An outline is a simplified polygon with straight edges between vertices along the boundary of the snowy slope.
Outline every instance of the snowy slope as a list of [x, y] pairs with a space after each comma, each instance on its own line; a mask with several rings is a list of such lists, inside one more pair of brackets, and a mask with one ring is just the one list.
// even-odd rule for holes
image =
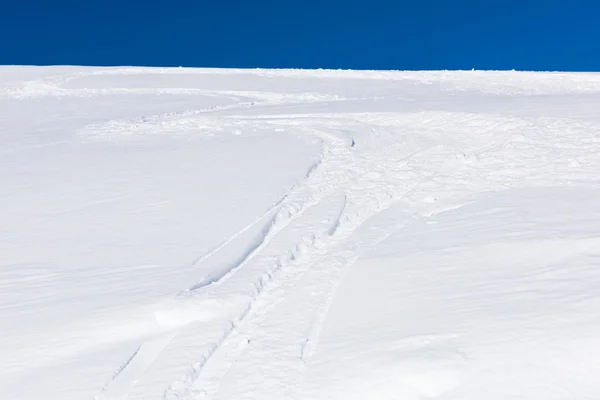
[[0, 67], [0, 394], [9, 399], [404, 399], [596, 399], [600, 394], [600, 174], [600, 74], [493, 72], [404, 72], [38, 67]]

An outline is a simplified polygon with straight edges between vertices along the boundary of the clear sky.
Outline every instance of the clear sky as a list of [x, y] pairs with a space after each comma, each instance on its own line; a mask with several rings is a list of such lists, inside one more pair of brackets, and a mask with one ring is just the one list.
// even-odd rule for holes
[[434, 0], [194, 0], [0, 0], [0, 64], [139, 65], [157, 66], [338, 68], [347, 69], [494, 69], [600, 71], [600, 1], [586, 0], [499, 0], [493, 1], [457, 0], [452, 1]]

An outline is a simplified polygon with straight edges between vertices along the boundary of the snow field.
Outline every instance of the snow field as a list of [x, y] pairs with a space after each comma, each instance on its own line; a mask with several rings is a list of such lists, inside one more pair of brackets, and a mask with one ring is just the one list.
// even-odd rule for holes
[[600, 75], [503, 72], [409, 72], [177, 69], [52, 67], [48, 68], [0, 67], [0, 183], [0, 323], [2, 327], [0, 391], [18, 399], [340, 399], [597, 398], [597, 332], [598, 188], [600, 181]]

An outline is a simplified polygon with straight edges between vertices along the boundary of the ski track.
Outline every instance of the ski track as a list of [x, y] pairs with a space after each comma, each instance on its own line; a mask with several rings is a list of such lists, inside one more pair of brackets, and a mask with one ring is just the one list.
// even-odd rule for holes
[[[286, 262], [276, 264], [254, 283], [255, 290], [247, 305], [222, 336], [186, 375], [171, 384], [164, 394], [165, 400], [182, 399], [211, 398], [217, 393], [220, 383], [235, 366], [242, 369], [243, 361], [255, 363], [262, 358], [271, 357], [274, 349], [286, 355], [293, 366], [281, 369], [283, 376], [270, 376], [273, 385], [294, 382], [298, 386], [304, 360], [312, 354], [327, 310], [345, 270], [357, 257], [355, 249], [379, 242], [394, 231], [381, 231], [374, 237], [365, 239], [353, 234], [373, 216], [399, 202], [422, 204], [427, 206], [416, 208], [426, 215], [434, 212], [429, 205], [440, 199], [425, 195], [448, 186], [448, 172], [462, 172], [484, 155], [489, 159], [492, 154], [516, 143], [527, 143], [527, 137], [518, 134], [530, 121], [509, 120], [500, 122], [514, 124], [514, 134], [509, 133], [498, 140], [496, 147], [462, 148], [460, 152], [447, 145], [431, 146], [426, 139], [422, 148], [399, 157], [402, 151], [395, 147], [364, 156], [357, 154], [351, 144], [354, 139], [332, 135], [323, 131], [334, 132], [337, 125], [356, 126], [355, 120], [344, 119], [337, 115], [327, 120], [321, 114], [318, 118], [306, 116], [292, 118], [278, 117], [276, 121], [287, 125], [302, 124], [303, 130], [319, 136], [324, 142], [323, 158], [285, 198], [262, 236], [239, 263], [235, 263], [213, 282], [226, 283], [223, 279], [235, 273], [250, 259], [260, 254], [279, 233], [305, 212], [336, 192], [343, 196], [343, 205], [337, 209], [333, 222], [323, 231], [327, 234], [308, 244], [303, 258], [292, 255]], [[289, 323], [284, 333], [275, 344], [270, 330], [279, 330], [281, 326], [269, 325], [269, 317], [278, 320], [290, 310], [277, 312], [278, 307], [285, 309], [285, 297], [301, 279], [307, 280], [301, 287], [311, 289], [310, 303], [301, 310], [295, 310], [295, 324]], [[450, 115], [440, 120], [423, 121], [424, 125], [435, 127], [451, 122], [456, 125], [472, 124], [478, 120], [486, 120], [481, 116], [465, 114], [457, 116]], [[382, 127], [394, 123], [383, 116], [367, 115], [366, 124], [374, 124], [369, 120], [375, 119]], [[489, 186], [513, 184], [500, 179]], [[493, 175], [497, 164], [492, 163], [488, 168], [488, 174]], [[202, 289], [206, 285], [200, 284], [192, 287], [192, 291]], [[497, 126], [482, 126], [491, 133]], [[216, 358], [214, 370], [210, 371], [212, 358]], [[533, 125], [529, 130], [536, 130], [537, 126]], [[313, 222], [304, 221], [309, 227]], [[333, 127], [327, 125], [336, 120]], [[311, 123], [317, 126], [308, 129]], [[390, 170], [395, 176], [390, 179]], [[466, 192], [474, 190], [466, 187]]]
[[[202, 385], [203, 381], [219, 383], [249, 344], [260, 343], [261, 338], [267, 337], [271, 338], [262, 349], [278, 347], [292, 347], [292, 354], [297, 352], [293, 350], [299, 343], [299, 356], [291, 355], [294, 361], [301, 361], [312, 352], [328, 305], [347, 266], [353, 262], [357, 255], [342, 245], [363, 222], [376, 213], [388, 208], [401, 196], [384, 190], [374, 193], [371, 187], [360, 188], [369, 192], [365, 203], [348, 207], [346, 193], [343, 197], [343, 204], [334, 222], [325, 230], [327, 239], [318, 247], [314, 246], [306, 257], [296, 264], [295, 268], [282, 271], [257, 298], [252, 305], [251, 311], [240, 318], [239, 325], [243, 317], [250, 317], [250, 321], [244, 321], [244, 327], [237, 332], [232, 329], [229, 336], [212, 354], [223, 353], [217, 363], [216, 371], [204, 371], [200, 368], [207, 364], [195, 365], [190, 374], [172, 385], [165, 395], [165, 399], [198, 398], [213, 396], [220, 385]], [[284, 302], [285, 294], [292, 290], [300, 278], [309, 280], [302, 287], [310, 288], [310, 302], [301, 310], [297, 310], [294, 319], [296, 323], [291, 323], [286, 330], [304, 333], [304, 337], [290, 340], [284, 336], [283, 343], [273, 343], [274, 336], [267, 333], [263, 335], [258, 330], [268, 331], [269, 327], [267, 321], [270, 312], [277, 308], [277, 304]], [[293, 374], [289, 368], [284, 369], [287, 378], [270, 376], [271, 381], [285, 382], [291, 375], [298, 379], [302, 363], [296, 363]], [[387, 232], [371, 242], [376, 243], [391, 233]], [[253, 338], [245, 341], [245, 345], [239, 346], [240, 337]], [[247, 358], [255, 361], [261, 357], [255, 354]], [[373, 178], [373, 173], [364, 173], [367, 179]], [[233, 350], [227, 347], [227, 339], [233, 345]], [[413, 189], [410, 185], [405, 188], [405, 194]], [[359, 241], [349, 247], [356, 247], [363, 244]], [[273, 326], [269, 329], [280, 329]], [[415, 156], [411, 154], [406, 159]], [[183, 382], [188, 382], [187, 388]], [[297, 321], [301, 322], [299, 327]]]
[[[331, 187], [323, 187], [320, 194], [316, 195], [312, 194], [311, 180], [315, 171], [323, 167], [329, 158], [336, 158], [339, 150], [349, 146], [348, 138], [341, 138], [326, 134], [319, 134], [325, 143], [323, 158], [316, 164], [310, 167], [304, 179], [277, 203], [256, 220], [233, 235], [220, 245], [206, 254], [193, 261], [193, 266], [205, 261], [218, 252], [223, 250], [229, 244], [269, 215], [274, 214], [267, 221], [260, 234], [248, 244], [245, 252], [227, 266], [214, 270], [187, 290], [182, 291], [178, 297], [187, 297], [204, 288], [216, 284], [222, 284], [266, 246], [277, 233], [286, 227], [296, 218], [302, 215], [305, 210], [319, 203], [320, 199], [331, 191]], [[151, 339], [142, 343], [132, 356], [128, 359], [98, 395], [97, 399], [111, 399], [124, 398], [139, 379], [139, 377], [157, 357], [168, 344], [164, 337], [172, 337], [178, 333], [176, 329], [156, 339]], [[261, 294], [263, 283], [259, 281], [254, 283], [257, 294]], [[238, 319], [243, 319], [251, 306], [249, 303]], [[297, 249], [290, 249], [292, 259], [297, 256], [293, 254]], [[265, 272], [269, 279], [274, 271]], [[178, 117], [169, 114], [167, 118], [174, 119]], [[186, 113], [182, 114], [188, 116], [197, 112]], [[151, 120], [158, 120], [160, 125], [160, 117]], [[142, 357], [142, 362], [136, 362]], [[229, 332], [225, 332], [225, 339]]]
[[[349, 147], [346, 138], [340, 138], [329, 135], [321, 135], [326, 140], [331, 140], [330, 147], [326, 144], [323, 157], [318, 164], [309, 169], [310, 173], [297, 185], [275, 206], [278, 210], [267, 222], [261, 233], [248, 244], [246, 251], [228, 266], [212, 272], [189, 289], [182, 292], [179, 296], [184, 298], [193, 296], [202, 289], [211, 287], [215, 284], [223, 285], [232, 276], [255, 256], [276, 237], [279, 232], [287, 227], [307, 210], [320, 202], [322, 198], [327, 196], [332, 192], [333, 188], [325, 182], [316, 185], [320, 190], [314, 194], [312, 181], [316, 175], [316, 171], [321, 169], [333, 159], [340, 157], [337, 153]], [[103, 388], [103, 395], [100, 399], [115, 399], [125, 397], [134, 384], [124, 385], [120, 383], [124, 378], [120, 377], [125, 374], [129, 382], [135, 382], [148, 366], [160, 353], [164, 349], [165, 345], [156, 346], [153, 340], [142, 344], [132, 359], [138, 358], [141, 347], [149, 348], [152, 356], [145, 356], [147, 363], [135, 363], [130, 360], [112, 380]], [[275, 265], [262, 273], [257, 280], [250, 283], [254, 290], [253, 298], [261, 294], [266, 284], [284, 262], [278, 261]], [[199, 259], [204, 261], [226, 247], [226, 245], [261, 220], [265, 215], [235, 234], [223, 244]], [[301, 242], [287, 249], [290, 260], [298, 259], [302, 246], [306, 243]], [[252, 305], [251, 299], [237, 319], [238, 324], [246, 316]], [[217, 349], [209, 351], [205, 358], [208, 360], [213, 352], [217, 350], [221, 342], [217, 342]], [[310, 235], [302, 241], [310, 241], [315, 239], [314, 235]], [[223, 336], [224, 341], [233, 329], [233, 326]], [[333, 225], [328, 227], [328, 231], [340, 223], [336, 220]]]
[[113, 377], [109, 384], [105, 386], [100, 394], [96, 396], [96, 400], [102, 400], [122, 397], [136, 384], [139, 377], [156, 359], [160, 353], [170, 342], [174, 337], [177, 332], [170, 332], [159, 336], [155, 338], [142, 343], [122, 367], [117, 372]]
[[[428, 215], [462, 205], [461, 199], [444, 199], [452, 202], [441, 207], [429, 206], [440, 199], [427, 194], [438, 192], [449, 185], [460, 189], [465, 183], [465, 178], [474, 172], [487, 174], [490, 178], [489, 189], [509, 186], [518, 187], [525, 183], [495, 176], [500, 164], [506, 162], [503, 150], [518, 143], [527, 143], [531, 139], [519, 132], [541, 132], [539, 124], [505, 117], [499, 124], [513, 124], [492, 148], [487, 144], [458, 150], [448, 146], [437, 146], [414, 153], [401, 160], [393, 159], [388, 163], [363, 164], [353, 170], [347, 162], [339, 163], [347, 168], [344, 172], [363, 174], [364, 180], [348, 187], [341, 185], [337, 189], [345, 192], [344, 196], [356, 199], [354, 203], [345, 204], [330, 231], [331, 237], [325, 246], [312, 248], [309, 256], [293, 269], [283, 270], [256, 299], [228, 335], [201, 365], [195, 365], [190, 374], [173, 384], [165, 395], [166, 399], [186, 399], [215, 398], [221, 383], [230, 373], [235, 382], [235, 368], [242, 373], [250, 368], [268, 368], [268, 373], [259, 374], [254, 387], [241, 387], [238, 392], [227, 392], [233, 385], [226, 386], [226, 394], [238, 398], [261, 398], [251, 389], [269, 387], [268, 391], [282, 398], [292, 397], [282, 388], [299, 387], [303, 361], [313, 353], [324, 318], [345, 270], [357, 259], [356, 249], [378, 243], [403, 225], [401, 221], [394, 228], [367, 235], [359, 233], [360, 228], [367, 229], [370, 218], [400, 202], [406, 202], [407, 209], [416, 203], [421, 214]], [[406, 170], [398, 170], [398, 176], [415, 177], [411, 170], [420, 172], [420, 178], [402, 189], [401, 179], [386, 190], [387, 179], [372, 187], [372, 182], [400, 163]], [[458, 121], [423, 121], [424, 125], [436, 127], [451, 122], [459, 126], [485, 120], [484, 116], [459, 115]], [[304, 302], [292, 301], [285, 307], [285, 295], [292, 296], [299, 279], [303, 279], [302, 289], [311, 288], [309, 293], [302, 294]], [[569, 177], [555, 173], [549, 175], [544, 184], [556, 183]], [[284, 368], [274, 369], [268, 366], [274, 357], [282, 355]], [[571, 125], [570, 121], [557, 120], [552, 122], [554, 132]], [[465, 195], [485, 190], [485, 188], [464, 187]], [[497, 124], [480, 127], [489, 134], [497, 130]], [[294, 319], [287, 319], [282, 332], [282, 320], [293, 311]], [[477, 165], [482, 156], [495, 162]], [[292, 309], [293, 304], [308, 304], [301, 310]], [[540, 176], [535, 168], [530, 168], [530, 175]], [[213, 371], [210, 366], [211, 357], [215, 359]], [[523, 146], [523, 157], [529, 146]], [[494, 153], [501, 153], [493, 159]], [[458, 178], [450, 176], [458, 173]], [[530, 160], [537, 155], [530, 155]]]
[[281, 204], [285, 198], [285, 196], [270, 208], [262, 215], [242, 229], [235, 233], [223, 242], [211, 250], [199, 257], [193, 261], [192, 265], [196, 265], [200, 264], [215, 254], [223, 248], [231, 243], [254, 226], [274, 212], [277, 207]]
[[[300, 390], [303, 367], [314, 351], [328, 308], [347, 269], [359, 256], [360, 249], [378, 243], [402, 227], [407, 220], [463, 205], [469, 196], [480, 192], [534, 184], [579, 183], [571, 180], [570, 167], [585, 165], [591, 170], [597, 168], [598, 126], [587, 122], [560, 118], [528, 118], [479, 113], [435, 112], [403, 113], [399, 112], [328, 114], [275, 114], [277, 107], [309, 102], [348, 100], [307, 93], [287, 96], [270, 93], [194, 90], [188, 89], [187, 93], [229, 97], [235, 104], [107, 122], [83, 127], [78, 134], [83, 138], [114, 137], [113, 133], [141, 134], [244, 126], [283, 128], [323, 141], [322, 157], [289, 192], [257, 218], [210, 251], [191, 262], [199, 266], [216, 255], [226, 253], [230, 246], [262, 223], [261, 231], [246, 243], [245, 249], [177, 295], [178, 304], [191, 304], [193, 313], [215, 305], [210, 300], [220, 300], [230, 317], [225, 329], [207, 343], [188, 343], [206, 348], [184, 375], [164, 386], [164, 398], [168, 400], [217, 399], [227, 395], [237, 398], [260, 398], [259, 390], [267, 390], [280, 398], [295, 398], [288, 388]], [[193, 316], [178, 327], [157, 328], [156, 335], [140, 343], [136, 351], [126, 359], [96, 397], [100, 400], [125, 399], [183, 328], [202, 318]], [[88, 96], [115, 93], [182, 93], [182, 89], [116, 89], [104, 90], [65, 89], [60, 86], [82, 76], [121, 73], [117, 70], [74, 74], [24, 82], [2, 96]], [[241, 387], [222, 384], [249, 369], [256, 368], [254, 385]], [[373, 223], [375, 216], [397, 209], [405, 211], [402, 215], [391, 213], [389, 217], [398, 219], [384, 229]], [[239, 111], [260, 106], [260, 114], [246, 115]], [[600, 185], [591, 174], [584, 183]], [[230, 297], [241, 289], [245, 295], [230, 301]], [[269, 360], [274, 357], [280, 368], [269, 367]], [[480, 134], [465, 134], [465, 125]], [[134, 69], [123, 69], [128, 73], [145, 73]]]

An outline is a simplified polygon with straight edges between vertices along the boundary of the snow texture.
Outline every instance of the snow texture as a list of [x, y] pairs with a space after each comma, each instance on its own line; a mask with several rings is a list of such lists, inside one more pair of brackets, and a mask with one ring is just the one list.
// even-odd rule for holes
[[412, 399], [417, 400], [600, 399], [600, 73], [327, 71], [47, 67], [0, 67], [0, 392], [2, 398], [20, 400], [244, 400]]

